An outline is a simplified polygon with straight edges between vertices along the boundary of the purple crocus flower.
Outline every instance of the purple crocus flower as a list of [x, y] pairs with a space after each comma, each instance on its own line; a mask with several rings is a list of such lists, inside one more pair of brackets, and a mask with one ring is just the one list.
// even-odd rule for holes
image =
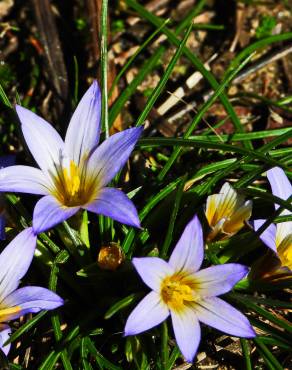
[[110, 217], [120, 222], [133, 226], [140, 227], [139, 220], [135, 206], [122, 191], [106, 186], [121, 169], [128, 159], [143, 129], [142, 127], [129, 129], [111, 136], [97, 147], [100, 133], [101, 94], [96, 80], [83, 96], [72, 117], [64, 141], [53, 127], [43, 119], [32, 112], [20, 106], [16, 106], [16, 110], [19, 117], [24, 138], [30, 150], [40, 169], [26, 166], [13, 166], [0, 170], [0, 191], [19, 192], [35, 194], [45, 196], [36, 203], [33, 216], [33, 227], [36, 234], [42, 232], [69, 218], [82, 208], [100, 214]]
[[125, 330], [125, 335], [134, 335], [145, 331], [161, 323], [170, 315], [176, 340], [181, 351], [187, 361], [192, 362], [197, 351], [201, 336], [199, 321], [234, 336], [250, 338], [255, 336], [255, 332], [246, 317], [226, 302], [217, 297], [231, 290], [233, 286], [247, 274], [248, 268], [239, 264], [227, 264], [210, 267], [199, 271], [204, 255], [204, 246], [202, 230], [199, 220], [196, 215], [187, 226], [172, 253], [168, 262], [156, 257], [134, 258], [132, 262], [142, 279], [152, 290], [138, 305], [131, 313], [126, 323]]
[[33, 232], [32, 228], [27, 228], [16, 236], [4, 250], [0, 255], [0, 348], [6, 355], [9, 351], [11, 345], [3, 346], [4, 342], [8, 339], [11, 331], [8, 325], [4, 324], [8, 321], [16, 319], [27, 313], [35, 313], [44, 310], [52, 310], [64, 304], [63, 299], [53, 292], [44, 288], [36, 286], [29, 286], [17, 289], [21, 279], [26, 273], [30, 265], [33, 258], [36, 245], [36, 237]]
[[[285, 266], [292, 270], [292, 221], [288, 221], [277, 224], [271, 224], [264, 230], [260, 236], [260, 239], [273, 251], [278, 255], [282, 266]], [[275, 167], [267, 171], [267, 177], [271, 187], [273, 195], [274, 195], [286, 201], [292, 194], [292, 186], [284, 171], [279, 167]], [[254, 227], [256, 231], [263, 225], [266, 220], [264, 219], [259, 219], [254, 221]], [[288, 210], [283, 210], [280, 215], [289, 215], [292, 213]], [[278, 209], [279, 205], [275, 204], [275, 208]]]

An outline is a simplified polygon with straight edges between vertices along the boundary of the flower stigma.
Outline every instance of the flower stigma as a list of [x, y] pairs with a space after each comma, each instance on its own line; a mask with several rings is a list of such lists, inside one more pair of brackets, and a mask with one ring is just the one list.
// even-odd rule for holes
[[83, 162], [83, 166], [79, 166], [71, 159], [69, 167], [65, 167], [64, 168], [62, 164], [56, 168], [58, 174], [53, 176], [54, 188], [52, 193], [59, 201], [63, 205], [67, 207], [74, 206], [80, 206], [86, 204], [92, 200], [97, 195], [96, 186], [96, 179], [91, 176], [88, 176], [86, 169], [86, 163]]
[[167, 277], [162, 281], [161, 286], [161, 296], [163, 300], [168, 306], [171, 310], [179, 311], [183, 310], [187, 302], [193, 302], [198, 301], [198, 295], [194, 292], [194, 287], [197, 283], [184, 275], [180, 273]]

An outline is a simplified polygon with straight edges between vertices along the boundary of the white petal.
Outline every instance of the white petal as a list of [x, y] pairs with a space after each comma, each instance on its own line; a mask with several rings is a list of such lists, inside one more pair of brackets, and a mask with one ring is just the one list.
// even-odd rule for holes
[[0, 256], [0, 303], [4, 298], [18, 287], [20, 280], [26, 273], [31, 263], [34, 253], [36, 245], [36, 237], [33, 232], [31, 228], [27, 228], [17, 235], [7, 246], [3, 251]]
[[190, 273], [197, 271], [200, 267], [202, 263], [204, 255], [204, 247], [203, 234], [201, 225], [197, 216], [195, 216], [188, 224], [185, 229], [172, 253], [168, 263], [172, 266], [175, 271], [181, 271], [183, 270]]
[[21, 122], [21, 127], [26, 142], [34, 158], [42, 170], [47, 171], [55, 171], [54, 163], [59, 163], [64, 148], [64, 144], [62, 139], [56, 130], [46, 121], [34, 113], [22, 107], [17, 105], [16, 108], [17, 113]]
[[193, 360], [197, 351], [200, 342], [201, 336], [201, 332], [199, 322], [194, 311], [189, 307], [186, 306], [183, 311], [179, 312], [171, 311], [171, 315], [174, 332], [177, 344], [181, 352], [187, 361], [191, 363]]
[[161, 259], [156, 257], [145, 257], [143, 258], [133, 258], [132, 262], [140, 276], [144, 282], [146, 284], [152, 289], [156, 291], [160, 293], [161, 283], [164, 278], [173, 274], [174, 270], [168, 263]]
[[228, 334], [241, 337], [250, 338], [254, 337], [255, 333], [247, 318], [243, 314], [237, 310], [232, 306], [219, 298], [215, 297], [211, 297], [209, 298], [205, 298], [193, 305], [197, 316], [199, 320], [205, 324], [213, 327]]
[[84, 95], [78, 105], [72, 117], [67, 130], [65, 141], [65, 150], [69, 157], [77, 164], [89, 154], [98, 144], [100, 133], [101, 98], [100, 88], [95, 80], [93, 83]]
[[166, 319], [169, 315], [169, 311], [166, 305], [161, 301], [160, 297], [157, 293], [152, 291], [140, 302], [132, 312], [128, 318], [126, 323], [125, 330], [125, 335], [135, 335], [150, 329], [153, 327], [158, 325]]

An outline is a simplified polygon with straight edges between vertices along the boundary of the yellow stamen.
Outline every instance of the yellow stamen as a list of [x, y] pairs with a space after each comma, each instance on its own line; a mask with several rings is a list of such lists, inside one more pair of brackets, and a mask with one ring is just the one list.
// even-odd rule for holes
[[75, 162], [71, 160], [70, 163], [69, 168], [64, 168], [61, 166], [57, 168], [57, 175], [53, 175], [54, 188], [51, 193], [58, 199], [61, 204], [67, 207], [74, 206], [80, 206], [84, 205], [96, 197], [97, 189], [96, 178], [94, 178], [87, 173], [85, 167], [85, 162], [82, 162], [82, 166], [78, 166]]
[[277, 245], [277, 249], [279, 258], [280, 258], [282, 266], [284, 266], [288, 267], [291, 271], [292, 267], [292, 234], [290, 234], [281, 241], [280, 245]]
[[19, 306], [13, 306], [15, 307], [4, 308], [0, 308], [0, 323], [3, 322], [9, 321], [13, 316], [21, 311], [21, 307]]
[[161, 288], [161, 296], [163, 300], [168, 306], [171, 310], [179, 311], [183, 310], [187, 302], [193, 302], [197, 301], [199, 297], [195, 292], [194, 287], [197, 283], [181, 274], [176, 274], [171, 276], [167, 277], [162, 281]]
[[79, 190], [80, 186], [80, 182], [79, 169], [76, 164], [72, 161], [70, 163], [70, 172], [68, 175], [68, 170], [67, 168], [63, 169], [63, 173], [67, 189], [68, 192], [73, 198], [75, 195]]

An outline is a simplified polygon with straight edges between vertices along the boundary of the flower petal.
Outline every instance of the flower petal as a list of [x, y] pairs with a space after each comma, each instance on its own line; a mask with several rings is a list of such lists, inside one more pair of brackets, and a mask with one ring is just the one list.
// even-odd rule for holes
[[127, 320], [124, 332], [126, 336], [131, 335], [135, 335], [150, 329], [158, 325], [166, 319], [169, 315], [169, 311], [166, 305], [161, 301], [160, 297], [157, 293], [152, 291], [139, 303], [131, 313]]
[[41, 169], [45, 171], [49, 170], [53, 171], [55, 170], [54, 163], [59, 163], [64, 148], [64, 144], [62, 139], [56, 130], [46, 121], [34, 113], [16, 104], [16, 111], [21, 122], [21, 126], [24, 137], [31, 153]]
[[[292, 186], [288, 178], [283, 170], [279, 167], [275, 167], [267, 171], [267, 177], [270, 183], [272, 190], [273, 195], [274, 195], [284, 200], [287, 200], [292, 194]], [[277, 203], [276, 206], [275, 204], [276, 209], [280, 207]]]
[[200, 267], [202, 263], [204, 255], [204, 249], [203, 234], [201, 225], [199, 220], [196, 215], [188, 224], [182, 234], [169, 259], [169, 264], [177, 271], [186, 270], [184, 271], [193, 272], [197, 271]]
[[11, 344], [11, 343], [8, 344], [4, 346], [2, 345], [10, 338], [11, 332], [11, 328], [7, 325], [1, 324], [0, 327], [0, 350], [7, 356], [10, 350]]
[[115, 220], [125, 224], [139, 228], [140, 226], [139, 216], [135, 207], [131, 200], [121, 191], [117, 189], [113, 188], [104, 188], [99, 191], [97, 198], [92, 202], [83, 207], [92, 212], [110, 217]]
[[25, 275], [31, 263], [34, 253], [36, 245], [36, 237], [33, 232], [32, 228], [27, 228], [17, 235], [6, 247], [3, 251], [0, 256], [0, 303], [4, 298], [18, 287], [20, 279]]
[[0, 169], [0, 192], [16, 192], [27, 193], [31, 194], [44, 195], [48, 194], [49, 190], [48, 189], [49, 185], [46, 178], [41, 170], [28, 166], [16, 165]]
[[100, 145], [93, 153], [90, 157], [88, 163], [88, 171], [98, 177], [98, 181], [101, 188], [107, 185], [120, 170], [124, 166], [130, 155], [143, 130], [143, 127], [138, 127], [125, 130], [111, 136]]
[[244, 225], [245, 222], [251, 217], [252, 209], [252, 201], [248, 200], [250, 201], [246, 201], [243, 205], [236, 209], [235, 210], [235, 211], [230, 218], [230, 219], [225, 221], [222, 228], [225, 233], [229, 234], [233, 234], [240, 230]]
[[199, 320], [205, 324], [215, 328], [225, 333], [236, 336], [240, 337], [249, 338], [256, 336], [254, 331], [247, 318], [240, 312], [232, 306], [219, 298], [215, 297], [205, 298], [193, 305], [194, 309]]
[[[259, 236], [263, 243], [267, 245], [270, 249], [277, 253], [276, 240], [276, 233], [277, 229], [275, 224], [270, 224]], [[254, 220], [252, 224], [253, 224], [254, 230], [256, 231], [267, 221], [262, 219], [257, 219], [259, 220]]]
[[238, 195], [236, 191], [231, 187], [229, 183], [225, 182], [219, 193], [211, 195], [207, 198], [206, 211], [206, 217], [210, 226], [215, 227], [218, 222], [223, 218], [229, 217], [233, 212], [235, 208], [238, 203]]
[[248, 267], [239, 264], [229, 263], [231, 264], [226, 264], [214, 266], [201, 270], [192, 275], [197, 284], [196, 287], [196, 293], [203, 297], [211, 297], [223, 294], [231, 290], [236, 283], [246, 276], [249, 270]]
[[94, 81], [82, 98], [77, 107], [72, 117], [67, 130], [65, 141], [65, 150], [68, 156], [77, 164], [88, 155], [98, 144], [100, 133], [101, 100], [101, 93], [97, 81]]
[[53, 227], [58, 224], [74, 215], [80, 208], [79, 206], [73, 207], [66, 207], [62, 205], [51, 195], [47, 195], [39, 200], [36, 205], [34, 209], [33, 216], [33, 228], [35, 233], [38, 234], [52, 228]]
[[174, 311], [171, 311], [171, 315], [174, 332], [177, 344], [181, 352], [185, 358], [187, 362], [193, 362], [196, 353], [200, 342], [201, 336], [201, 332], [199, 322], [194, 311], [189, 307], [186, 306], [183, 311], [178, 313]]
[[158, 293], [160, 292], [161, 284], [162, 280], [167, 276], [173, 275], [174, 271], [167, 262], [160, 258], [156, 257], [143, 257], [141, 258], [133, 258], [132, 262], [141, 278], [144, 282], [147, 285], [153, 290]]
[[36, 313], [42, 310], [51, 310], [56, 308], [64, 304], [63, 299], [53, 292], [47, 289], [41, 287], [33, 286], [28, 286], [15, 290], [0, 304], [10, 308], [19, 307], [19, 309], [9, 320], [15, 319], [27, 313]]

